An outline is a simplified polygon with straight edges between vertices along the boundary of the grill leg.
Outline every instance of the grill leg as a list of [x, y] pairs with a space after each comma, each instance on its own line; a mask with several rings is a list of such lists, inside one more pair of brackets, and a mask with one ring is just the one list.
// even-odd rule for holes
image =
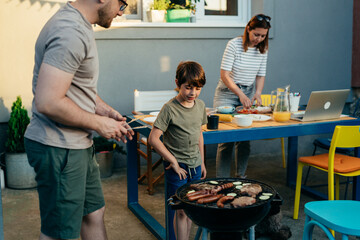
[[210, 239], [213, 240], [242, 240], [242, 232], [210, 232]]

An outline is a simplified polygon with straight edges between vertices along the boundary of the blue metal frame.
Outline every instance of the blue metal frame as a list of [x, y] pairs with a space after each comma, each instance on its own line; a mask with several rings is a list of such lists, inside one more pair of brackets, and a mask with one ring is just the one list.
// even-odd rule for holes
[[[346, 120], [322, 122], [310, 123], [300, 123], [296, 124], [272, 127], [252, 128], [218, 131], [203, 132], [204, 140], [204, 144], [214, 144], [218, 143], [265, 139], [287, 137], [288, 141], [287, 177], [286, 184], [291, 187], [294, 187], [296, 182], [298, 147], [298, 137], [300, 136], [330, 133], [334, 131], [335, 126], [340, 125], [360, 125], [360, 119], [354, 119], [352, 120]], [[139, 219], [154, 235], [158, 239], [167, 239], [166, 229], [160, 225], [158, 221], [151, 216], [138, 202], [137, 162], [136, 138], [127, 142], [127, 179], [128, 201], [128, 207]], [[360, 177], [355, 177], [353, 185], [353, 199], [360, 200]], [[151, 126], [137, 120], [131, 127], [146, 125], [150, 127], [148, 128], [138, 129], [137, 131], [146, 136], [150, 135]], [[315, 195], [317, 193], [310, 189], [307, 189]], [[133, 116], [129, 116], [128, 119], [133, 119]]]

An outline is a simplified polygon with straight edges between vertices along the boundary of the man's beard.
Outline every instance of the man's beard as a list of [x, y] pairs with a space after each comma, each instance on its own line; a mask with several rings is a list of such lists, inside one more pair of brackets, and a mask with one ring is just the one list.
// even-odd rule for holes
[[99, 25], [105, 28], [109, 28], [111, 25], [113, 17], [112, 19], [108, 14], [110, 6], [109, 4], [98, 10], [98, 15], [99, 19], [97, 23]]

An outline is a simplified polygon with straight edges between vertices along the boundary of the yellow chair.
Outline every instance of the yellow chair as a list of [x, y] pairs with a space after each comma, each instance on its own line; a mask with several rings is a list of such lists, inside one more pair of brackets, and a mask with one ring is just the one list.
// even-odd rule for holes
[[337, 201], [339, 198], [339, 182], [340, 176], [352, 177], [360, 175], [360, 158], [335, 153], [336, 147], [347, 148], [360, 147], [360, 126], [336, 126], [333, 134], [330, 148], [328, 153], [321, 154], [313, 156], [300, 157], [298, 162], [296, 186], [293, 218], [298, 220], [302, 176], [303, 166], [311, 166], [323, 171], [328, 172], [328, 200], [334, 200], [334, 174], [336, 185], [335, 189], [336, 193], [335, 196]]
[[[261, 97], [262, 105], [265, 106], [270, 106], [275, 103], [276, 96], [274, 95], [266, 94], [262, 94]], [[285, 149], [284, 138], [280, 138], [281, 142], [282, 160], [283, 168], [286, 168], [286, 164]], [[272, 139], [267, 139], [270, 140], [274, 140]]]

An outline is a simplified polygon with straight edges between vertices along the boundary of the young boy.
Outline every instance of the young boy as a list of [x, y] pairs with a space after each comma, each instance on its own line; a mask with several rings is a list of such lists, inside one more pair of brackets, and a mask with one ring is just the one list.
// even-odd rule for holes
[[[201, 65], [192, 61], [186, 61], [179, 64], [177, 68], [175, 82], [179, 90], [179, 94], [164, 105], [157, 117], [149, 137], [149, 142], [157, 152], [164, 159], [165, 177], [167, 185], [167, 198], [175, 194], [177, 188], [187, 183], [195, 180], [204, 179], [206, 176], [206, 169], [204, 163], [204, 148], [202, 131], [201, 126], [207, 123], [207, 117], [204, 101], [197, 99], [202, 89], [206, 82], [205, 74]], [[177, 239], [180, 240], [189, 238], [191, 226], [191, 221], [186, 215], [183, 210], [177, 210], [175, 216], [175, 211], [169, 208], [168, 213], [168, 217], [173, 224], [169, 224], [169, 240]], [[159, 139], [163, 134], [163, 142]]]

